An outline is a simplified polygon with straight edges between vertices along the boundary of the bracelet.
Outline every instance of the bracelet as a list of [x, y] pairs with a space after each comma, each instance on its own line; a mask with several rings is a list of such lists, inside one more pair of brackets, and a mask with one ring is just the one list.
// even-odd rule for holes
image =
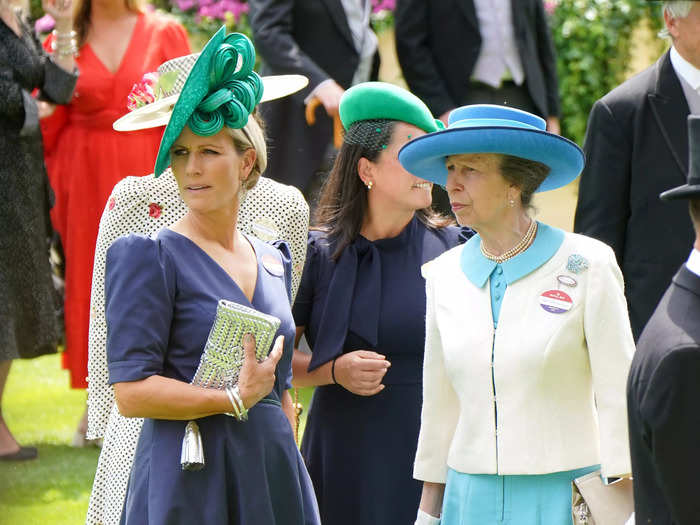
[[55, 29], [52, 33], [53, 37], [51, 44], [51, 50], [56, 57], [61, 58], [65, 58], [77, 55], [78, 51], [77, 41], [76, 38], [77, 34], [74, 30], [67, 33], [58, 33]]
[[331, 373], [333, 383], [337, 385], [338, 383], [336, 379], [334, 371], [335, 367], [335, 362], [336, 364], [337, 357], [332, 360]]
[[238, 386], [232, 387], [227, 386], [225, 389], [227, 395], [233, 407], [234, 411], [234, 417], [240, 421], [245, 421], [249, 418], [247, 416], [248, 412], [240, 396], [240, 392]]
[[233, 412], [232, 415], [238, 420], [240, 420], [240, 411], [236, 401], [232, 393], [232, 388], [227, 386], [226, 385], [225, 390], [225, 391], [230, 402], [233, 408]]

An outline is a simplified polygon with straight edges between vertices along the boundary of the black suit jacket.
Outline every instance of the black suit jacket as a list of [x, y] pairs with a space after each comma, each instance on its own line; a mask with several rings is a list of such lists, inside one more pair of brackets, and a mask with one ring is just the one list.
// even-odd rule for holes
[[[481, 45], [481, 39], [476, 11], [473, 0], [398, 0], [395, 15], [396, 46], [399, 60], [405, 79], [412, 92], [424, 101], [437, 117], [446, 111], [462, 105], [469, 88], [469, 80], [477, 60]], [[512, 15], [515, 38], [525, 75], [525, 83], [531, 97], [541, 116], [558, 116], [559, 104], [555, 54], [543, 6], [542, 0], [512, 0]]]
[[[309, 87], [289, 97], [261, 105], [261, 112], [266, 124], [269, 148], [269, 161], [266, 175], [281, 182], [294, 185], [303, 190], [313, 174], [319, 169], [332, 138], [332, 122], [321, 106], [317, 112], [317, 123], [311, 127], [306, 124], [304, 99], [321, 82], [330, 78], [346, 89], [350, 86], [359, 62], [359, 56], [355, 48], [341, 0], [249, 0], [249, 15], [256, 49], [263, 61], [261, 71], [262, 75], [301, 74], [309, 77]], [[372, 77], [376, 79], [379, 63], [376, 55]]]
[[636, 523], [659, 525], [697, 525], [700, 521], [700, 498], [697, 491], [700, 465], [700, 278], [684, 266], [677, 273], [642, 334], [631, 367], [627, 388], [630, 445], [634, 482]]
[[581, 177], [574, 231], [602, 240], [613, 248], [624, 276], [633, 335], [637, 339], [679, 265], [687, 258], [694, 236], [685, 201], [663, 202], [657, 197], [662, 191], [686, 183], [688, 164], [688, 137], [686, 120], [690, 110], [667, 52], [653, 66], [614, 89], [595, 104], [590, 115], [584, 147], [587, 162]]

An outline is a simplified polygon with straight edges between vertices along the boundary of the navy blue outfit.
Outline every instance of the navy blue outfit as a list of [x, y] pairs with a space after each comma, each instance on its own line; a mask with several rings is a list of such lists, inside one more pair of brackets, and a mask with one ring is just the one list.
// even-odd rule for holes
[[420, 273], [421, 265], [456, 245], [472, 232], [453, 227], [432, 230], [415, 217], [397, 237], [371, 242], [361, 236], [344, 249], [338, 261], [333, 261], [334, 245], [323, 232], [314, 231], [310, 233], [305, 267], [293, 310], [296, 326], [305, 326], [305, 334], [313, 353], [309, 369], [314, 369], [342, 354], [362, 349], [375, 351], [384, 355], [392, 363], [382, 381], [386, 388], [374, 396], [357, 396], [337, 384], [317, 387], [311, 404], [301, 449], [315, 488], [323, 523], [331, 525], [384, 525], [413, 523], [416, 515], [421, 491], [421, 483], [413, 479], [412, 472], [419, 430], [422, 399], [422, 370], [425, 334], [425, 282]]
[[[181, 445], [186, 421], [146, 419], [138, 442], [122, 518], [124, 524], [186, 524], [197, 523], [232, 524], [319, 525], [318, 512], [310, 480], [295, 444], [291, 427], [280, 406], [281, 395], [291, 384], [291, 362], [295, 329], [289, 304], [287, 284], [292, 269], [286, 243], [276, 248], [249, 236], [258, 261], [257, 277], [252, 303], [223, 269], [190, 239], [165, 228], [155, 239], [132, 235], [118, 239], [107, 252], [105, 286], [108, 331], [107, 346], [110, 383], [140, 380], [155, 374], [190, 383], [197, 367], [220, 299], [230, 300], [278, 317], [282, 322], [277, 334], [285, 336], [284, 353], [277, 367], [274, 389], [266, 398], [250, 409], [248, 421], [242, 422], [223, 414], [197, 419], [202, 436], [206, 465], [202, 471], [182, 471], [180, 464]], [[285, 274], [268, 269], [265, 260], [271, 257], [283, 263]]]

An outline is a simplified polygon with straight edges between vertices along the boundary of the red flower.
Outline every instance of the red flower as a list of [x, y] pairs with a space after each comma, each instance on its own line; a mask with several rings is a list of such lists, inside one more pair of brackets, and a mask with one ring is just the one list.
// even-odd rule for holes
[[115, 206], [116, 202], [114, 197], [110, 197], [109, 201], [108, 202], [108, 209], [111, 211]]
[[162, 208], [159, 204], [155, 203], [150, 203], [149, 206], [149, 216], [155, 219], [161, 218], [160, 217], [162, 213]]

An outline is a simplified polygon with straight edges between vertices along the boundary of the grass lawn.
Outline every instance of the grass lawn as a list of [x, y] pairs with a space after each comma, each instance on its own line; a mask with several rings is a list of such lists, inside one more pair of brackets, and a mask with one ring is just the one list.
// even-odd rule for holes
[[[15, 437], [24, 445], [36, 445], [40, 451], [38, 460], [17, 463], [0, 462], [0, 525], [72, 525], [84, 523], [93, 478], [100, 450], [95, 448], [79, 449], [71, 448], [69, 444], [85, 406], [86, 392], [69, 388], [68, 373], [60, 368], [60, 356], [53, 355], [25, 361], [19, 360], [13, 362], [3, 401], [3, 414]], [[311, 389], [301, 389], [298, 396], [307, 410]], [[306, 410], [302, 417], [301, 431], [305, 422]]]

